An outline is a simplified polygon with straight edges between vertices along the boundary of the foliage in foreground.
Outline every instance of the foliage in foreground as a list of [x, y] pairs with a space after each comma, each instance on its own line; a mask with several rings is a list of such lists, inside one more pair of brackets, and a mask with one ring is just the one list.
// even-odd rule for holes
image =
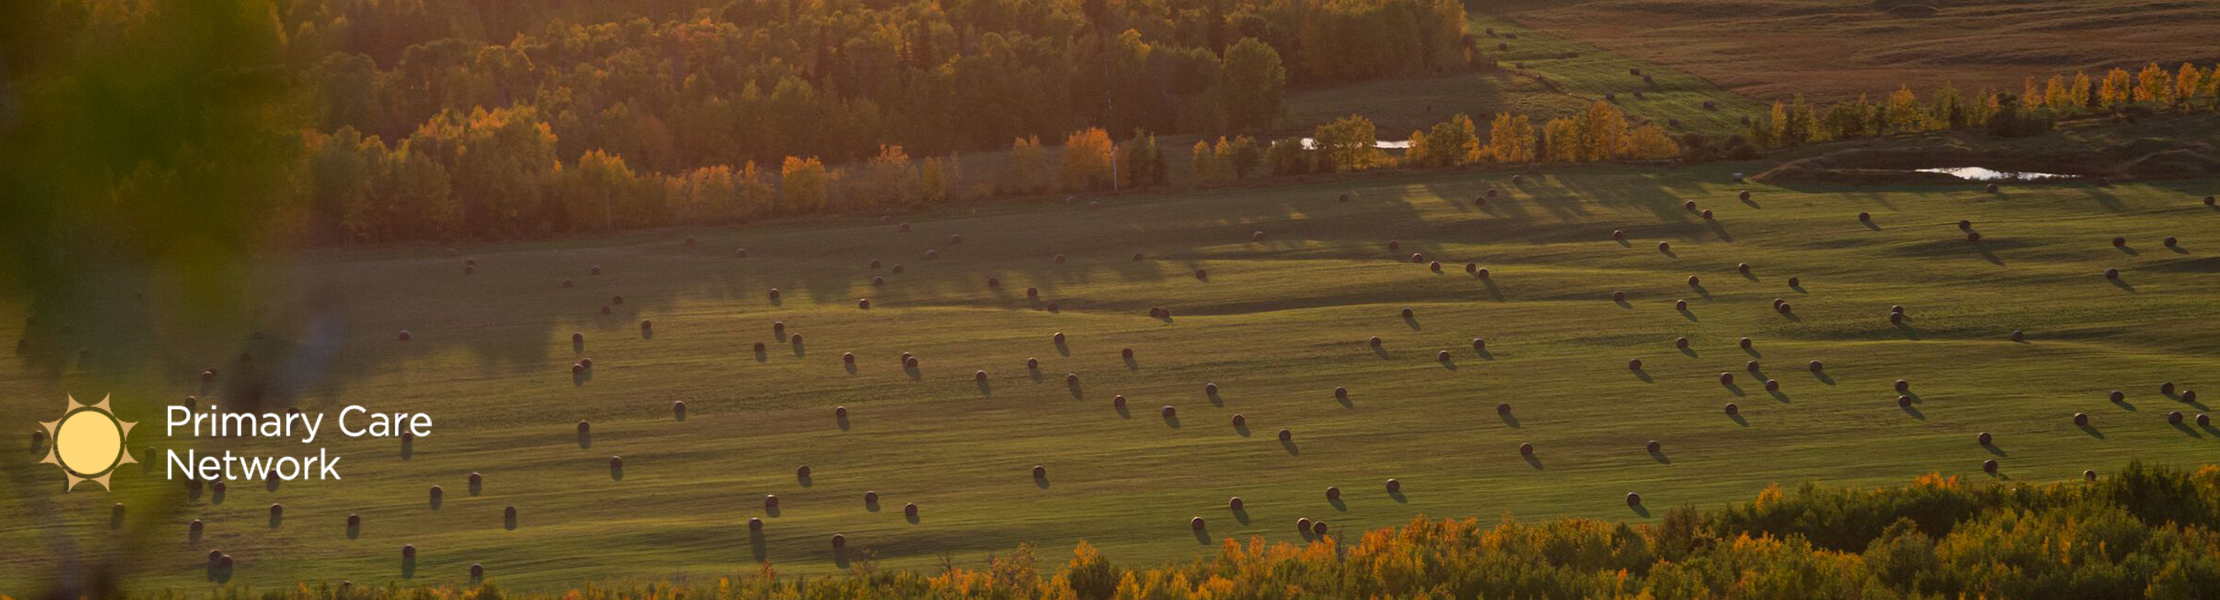
[[588, 585], [559, 594], [507, 595], [493, 583], [471, 588], [388, 588], [349, 590], [306, 584], [290, 590], [225, 590], [219, 598], [499, 599], [504, 597], [619, 598], [1052, 598], [1060, 599], [1333, 598], [2213, 598], [2220, 588], [2220, 466], [2193, 472], [2134, 464], [2103, 481], [2029, 485], [1971, 485], [1931, 474], [1908, 486], [1887, 489], [1769, 488], [1752, 501], [1709, 512], [1686, 508], [1671, 511], [1655, 526], [1578, 519], [1535, 522], [1414, 519], [1404, 526], [1365, 532], [1354, 539], [1327, 537], [1301, 545], [1225, 540], [1217, 555], [1190, 563], [1138, 569], [1120, 569], [1083, 542], [1062, 565], [1042, 565], [1028, 546], [976, 566], [948, 566], [937, 572], [878, 570], [864, 559], [846, 576], [808, 578], [778, 575], [772, 567], [698, 586], [657, 583], [622, 586]]

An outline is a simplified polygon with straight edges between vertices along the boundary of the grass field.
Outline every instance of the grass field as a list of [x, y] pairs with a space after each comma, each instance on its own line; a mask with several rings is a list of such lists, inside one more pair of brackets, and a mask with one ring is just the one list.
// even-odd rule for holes
[[[2220, 26], [2220, 1], [2155, 2], [2147, 0], [1851, 0], [1511, 0], [1495, 9], [1516, 21], [1608, 49], [1616, 54], [1678, 69], [1742, 96], [1781, 101], [1800, 93], [1831, 102], [1869, 92], [1878, 96], [1906, 84], [1921, 92], [1952, 83], [1968, 91], [1984, 87], [2017, 93], [2026, 77], [2044, 78], [2085, 68], [2094, 74], [2111, 67], [2136, 68], [2154, 61], [2170, 69], [2186, 60], [2209, 68], [2220, 56], [2208, 33]], [[1935, 9], [1929, 16], [1900, 15], [1876, 7], [1915, 5]]]
[[[189, 283], [108, 271], [85, 275], [88, 303], [0, 309], [0, 337], [19, 338], [36, 311], [36, 342], [0, 363], [7, 431], [27, 432], [59, 412], [65, 393], [90, 402], [111, 393], [138, 446], [181, 447], [162, 435], [161, 407], [189, 394], [236, 409], [261, 397], [267, 410], [426, 412], [437, 425], [405, 453], [399, 440], [324, 437], [345, 481], [232, 485], [227, 497], [190, 499], [155, 468], [123, 467], [114, 492], [28, 493], [61, 480], [15, 437], [0, 507], [0, 547], [53, 550], [0, 554], [0, 593], [35, 588], [66, 560], [129, 562], [135, 586], [204, 587], [206, 552], [218, 548], [240, 561], [229, 583], [269, 587], [305, 580], [459, 584], [475, 562], [506, 588], [538, 589], [615, 578], [702, 580], [771, 562], [784, 573], [831, 573], [865, 559], [893, 568], [976, 562], [1030, 541], [1056, 557], [1084, 539], [1121, 563], [1152, 564], [1205, 554], [1223, 537], [1297, 541], [1296, 518], [1323, 519], [1339, 532], [1391, 525], [1417, 515], [1653, 521], [1671, 507], [1746, 499], [1774, 481], [1878, 486], [1935, 471], [1985, 481], [1981, 461], [1999, 460], [2001, 480], [2064, 480], [2138, 460], [2183, 465], [2212, 462], [2220, 430], [2165, 422], [2168, 411], [2206, 412], [2157, 388], [2220, 389], [2218, 212], [2200, 202], [2220, 181], [2012, 186], [1993, 196], [1975, 185], [1788, 189], [1730, 182], [1767, 165], [1723, 164], [1672, 170], [1607, 166], [1554, 170], [1519, 184], [1503, 171], [1406, 172], [1291, 185], [1104, 199], [1099, 211], [1060, 202], [907, 214], [911, 230], [858, 218], [462, 248], [388, 247], [267, 258], [241, 271], [251, 312], [234, 319], [192, 313], [173, 304]], [[196, 446], [252, 454], [314, 452], [293, 440], [245, 439]], [[129, 506], [124, 532], [110, 530], [109, 503]], [[1910, 381], [1911, 408], [1897, 407], [1896, 379]], [[781, 320], [804, 344], [781, 343], [771, 328]], [[570, 374], [580, 356], [595, 359], [590, 378]], [[1482, 208], [1471, 199], [1490, 187], [1506, 192]], [[400, 560], [403, 543], [420, 550], [412, 572]], [[196, 374], [210, 366], [226, 374], [205, 387]], [[190, 519], [207, 523], [203, 539], [187, 539]], [[358, 538], [345, 534], [348, 514], [364, 519]], [[481, 494], [466, 491], [470, 472], [486, 476]], [[1443, 261], [1438, 275], [1409, 256]], [[1985, 236], [1967, 243], [1960, 218]]]

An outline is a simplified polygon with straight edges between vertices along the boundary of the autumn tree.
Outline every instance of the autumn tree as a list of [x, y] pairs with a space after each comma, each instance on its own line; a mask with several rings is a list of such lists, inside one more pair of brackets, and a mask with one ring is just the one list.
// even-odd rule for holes
[[777, 214], [806, 214], [823, 209], [829, 196], [831, 177], [817, 157], [802, 158], [790, 156], [784, 159], [781, 168]]
[[1111, 187], [1113, 175], [1112, 164], [1114, 148], [1106, 132], [1100, 128], [1089, 128], [1069, 134], [1062, 149], [1059, 182], [1066, 191], [1097, 189]]
[[2108, 71], [2100, 86], [2098, 94], [2104, 107], [2118, 108], [2132, 102], [2135, 87], [2134, 76], [2123, 69], [2114, 68]]
[[2174, 104], [2181, 107], [2187, 107], [2202, 91], [2203, 79], [2205, 75], [2192, 63], [2184, 62], [2180, 66], [2175, 77], [2173, 96]]
[[1492, 121], [1487, 153], [1495, 162], [1509, 164], [1521, 164], [1534, 161], [1535, 132], [1530, 117], [1524, 114], [1498, 113]]
[[1263, 161], [1263, 154], [1255, 139], [1245, 135], [1235, 137], [1230, 147], [1225, 154], [1228, 158], [1227, 162], [1236, 178], [1245, 178], [1254, 173]]
[[1419, 166], [1452, 166], [1477, 162], [1481, 155], [1481, 149], [1475, 125], [1467, 115], [1459, 114], [1448, 120], [1433, 126], [1426, 132], [1413, 132], [1410, 147], [1406, 154], [1406, 160]]
[[2174, 83], [2166, 71], [2155, 63], [2150, 63], [2139, 72], [2134, 90], [2134, 101], [2138, 103], [2166, 104], [2170, 102]]
[[1286, 71], [1279, 54], [1273, 47], [1254, 38], [1245, 37], [1227, 50], [1224, 56], [1220, 83], [1228, 129], [1241, 132], [1260, 131], [1270, 128], [1281, 113], [1286, 83]]
[[1048, 170], [1048, 159], [1038, 136], [1018, 137], [1013, 141], [1008, 159], [1004, 187], [1015, 193], [1037, 193], [1046, 189]]
[[1378, 150], [1374, 123], [1361, 115], [1350, 115], [1315, 127], [1311, 144], [1324, 164], [1323, 170], [1361, 170], [1374, 167], [1384, 160], [1384, 155]]

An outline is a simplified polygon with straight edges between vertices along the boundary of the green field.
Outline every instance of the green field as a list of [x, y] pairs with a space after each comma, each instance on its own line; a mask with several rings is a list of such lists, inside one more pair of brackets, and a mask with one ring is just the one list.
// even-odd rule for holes
[[[166, 448], [160, 407], [190, 394], [234, 408], [260, 392], [271, 410], [429, 412], [438, 425], [404, 456], [399, 440], [326, 437], [345, 481], [234, 485], [222, 503], [189, 499], [154, 468], [123, 467], [115, 492], [25, 493], [61, 481], [15, 438], [0, 508], [0, 547], [55, 550], [0, 554], [0, 592], [34, 589], [66, 560], [129, 562], [137, 585], [203, 587], [211, 548], [238, 558], [231, 585], [288, 586], [299, 580], [460, 584], [474, 562], [507, 588], [544, 589], [596, 578], [706, 580], [772, 563], [783, 573], [829, 573], [861, 563], [918, 568], [978, 561], [1030, 541], [1054, 557], [1084, 539], [1121, 563], [1152, 564], [1206, 554], [1223, 537], [1297, 541], [1296, 518], [1322, 519], [1340, 532], [1393, 525], [1416, 515], [1652, 521], [1671, 507], [1745, 500], [1775, 481], [1880, 486], [1935, 472], [1987, 481], [1981, 461], [1998, 459], [2004, 480], [2062, 480], [2140, 460], [2181, 466], [2213, 461], [2220, 430], [2165, 422], [2167, 412], [2208, 409], [2159, 395], [2160, 381], [2200, 390], [2220, 382], [2218, 212], [2200, 202], [2220, 181], [2012, 186], [1993, 196], [1974, 186], [1785, 189], [1730, 181], [1762, 164], [1678, 168], [1572, 167], [1514, 184], [1506, 171], [1406, 172], [1282, 186], [1059, 202], [905, 214], [911, 230], [860, 218], [499, 245], [386, 247], [268, 258], [242, 271], [251, 314], [230, 321], [173, 304], [190, 282], [108, 271], [84, 276], [89, 303], [0, 309], [0, 334], [35, 339], [0, 364], [8, 431], [28, 432], [59, 413], [65, 393], [89, 402], [111, 393], [138, 446]], [[197, 447], [253, 454], [314, 452], [294, 441], [253, 439]], [[109, 503], [130, 507], [124, 531], [110, 530]], [[1897, 407], [1896, 379], [1911, 381], [1912, 408]], [[805, 344], [782, 344], [771, 327], [782, 320]], [[413, 572], [403, 570], [401, 545], [420, 549]], [[569, 372], [581, 355], [595, 360], [590, 378]], [[1410, 261], [1413, 251], [1443, 263], [1442, 274]], [[1480, 208], [1471, 199], [1492, 186], [1506, 193]], [[186, 522], [204, 520], [205, 538], [188, 541]], [[485, 474], [481, 495], [466, 491], [469, 472]], [[363, 517], [359, 538], [345, 534], [347, 514]], [[210, 387], [196, 377], [207, 366], [225, 370]], [[1985, 236], [1968, 243], [1960, 218]], [[1709, 223], [1681, 204], [1716, 211]], [[270, 387], [240, 385], [267, 372]]]

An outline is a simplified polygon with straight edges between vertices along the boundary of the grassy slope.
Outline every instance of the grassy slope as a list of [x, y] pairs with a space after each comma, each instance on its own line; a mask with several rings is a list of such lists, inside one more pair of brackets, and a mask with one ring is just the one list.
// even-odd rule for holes
[[[1143, 564], [1192, 556], [1226, 535], [1291, 541], [1296, 517], [1324, 519], [1340, 530], [1386, 526], [1419, 514], [1651, 520], [1671, 506], [1745, 499], [1770, 482], [1890, 483], [1933, 471], [1981, 478], [1979, 462], [1995, 457], [2009, 479], [2057, 480], [2139, 459], [2178, 464], [2210, 462], [2220, 431], [2166, 425], [2167, 410], [2203, 411], [2157, 395], [2157, 382], [2217, 386], [2214, 212], [2196, 201], [2220, 182], [2016, 188], [1994, 197], [1971, 186], [1789, 190], [1756, 185], [1753, 204], [1735, 201], [1728, 174], [1761, 164], [1676, 169], [1570, 168], [1514, 188], [1500, 172], [1413, 172], [1271, 188], [1177, 193], [1107, 201], [1098, 213], [1060, 204], [982, 208], [973, 214], [913, 215], [913, 232], [855, 219], [470, 248], [477, 275], [429, 247], [319, 253], [263, 265], [260, 320], [223, 327], [173, 317], [111, 285], [106, 301], [41, 316], [78, 325], [61, 345], [96, 349], [94, 368], [13, 357], [0, 364], [9, 432], [52, 417], [63, 394], [113, 394], [122, 416], [142, 422], [133, 442], [164, 446], [158, 406], [184, 394], [244, 402], [193, 380], [199, 367], [228, 364], [251, 328], [281, 340], [334, 339], [335, 353], [299, 399], [304, 410], [429, 411], [439, 424], [404, 460], [398, 441], [329, 439], [347, 480], [290, 484], [274, 492], [241, 483], [221, 505], [174, 496], [176, 486], [126, 466], [117, 493], [0, 494], [0, 547], [76, 549], [0, 555], [0, 591], [21, 592], [56, 568], [55, 554], [104, 558], [134, 550], [140, 585], [196, 586], [209, 548], [239, 557], [236, 582], [266, 586], [311, 578], [380, 583], [403, 577], [398, 547], [413, 542], [422, 552], [413, 583], [457, 582], [475, 561], [509, 587], [539, 588], [609, 578], [712, 577], [768, 559], [789, 573], [840, 568], [826, 541], [836, 531], [896, 567], [974, 560], [1029, 540], [1058, 552], [1085, 538], [1116, 560]], [[106, 504], [129, 503], [138, 539], [108, 531]], [[573, 383], [573, 330], [597, 365], [591, 381]], [[292, 441], [244, 440], [232, 446], [250, 454], [314, 450]], [[874, 290], [864, 263], [875, 257], [908, 269]], [[1784, 386], [1774, 397], [1742, 371], [1751, 359]], [[808, 340], [800, 353], [772, 339], [775, 319]], [[1890, 381], [1911, 379], [1916, 410], [1897, 409]], [[1515, 190], [1483, 210], [1467, 200], [1489, 185]], [[58, 527], [28, 525], [47, 501], [68, 518]], [[22, 307], [8, 307], [0, 339], [21, 336]], [[1407, 262], [1414, 251], [1449, 262], [1446, 275]], [[1027, 285], [1063, 307], [1054, 315], [1023, 299]], [[1973, 219], [1987, 241], [1965, 243], [1956, 220]], [[187, 544], [184, 522], [206, 520], [208, 539]], [[1688, 199], [1719, 214], [1711, 225], [1679, 207]], [[348, 513], [366, 520], [360, 540], [342, 534]], [[1891, 303], [1908, 307], [1907, 328], [1884, 320]], [[487, 475], [483, 497], [465, 493], [470, 471]], [[589, 449], [572, 432], [581, 418], [595, 423]], [[1491, 268], [1491, 282], [1464, 275], [1466, 260]], [[923, 359], [914, 375], [896, 366], [904, 350]], [[1776, 296], [1794, 302], [1796, 320], [1768, 308]], [[506, 505], [523, 512], [517, 531], [501, 527]], [[448, 490], [440, 510], [424, 502], [430, 485]], [[288, 507], [279, 528], [266, 520], [268, 502]], [[765, 516], [763, 494], [780, 495], [784, 512]], [[693, 417], [674, 422], [671, 401], [686, 400]], [[1210, 519], [1207, 536], [1188, 532], [1190, 516]], [[2072, 412], [2094, 415], [2094, 431], [2071, 425]], [[923, 506], [921, 523], [904, 522], [905, 502]], [[1802, 368], [1811, 359], [1831, 365], [1824, 380]], [[1649, 509], [1629, 510], [1624, 493], [1641, 492]], [[1248, 500], [1245, 515], [1222, 508], [1230, 495]], [[1159, 304], [1175, 311], [1169, 323], [1144, 316]], [[612, 454], [626, 458], [621, 481], [605, 465]], [[769, 521], [761, 539], [744, 527], [756, 515]], [[1740, 402], [1745, 423], [1721, 414], [1726, 402]], [[1972, 443], [1983, 430], [1998, 436], [1994, 451]], [[1034, 463], [1051, 470], [1045, 486], [1026, 474]], [[1027, 356], [1043, 360], [1039, 380], [1022, 369]], [[2179, 253], [2157, 245], [2168, 235], [2185, 237]], [[876, 513], [860, 501], [866, 489], [883, 497]], [[1647, 361], [1646, 378], [1625, 369], [1631, 357]], [[2116, 266], [2127, 287], [2097, 276]], [[278, 341], [251, 346], [270, 361]]]
[[[1614, 53], [1555, 31], [1526, 26], [1516, 19], [1517, 10], [1471, 9], [1471, 29], [1477, 37], [1483, 53], [1523, 75], [1543, 77], [1559, 86], [1559, 90], [1587, 101], [1604, 99], [1607, 94], [1615, 94], [1614, 104], [1630, 115], [1657, 124], [1680, 123], [1673, 133], [1690, 132], [1727, 136], [1741, 131], [1740, 117], [1767, 118], [1769, 105], [1728, 92], [1705, 79], [1634, 56]], [[1649, 84], [1629, 70], [1635, 68], [1653, 79]], [[1702, 102], [1713, 101], [1717, 110], [1705, 110]], [[1509, 50], [1499, 50], [1498, 44], [1507, 44]], [[1537, 117], [1559, 116], [1544, 112]], [[1644, 92], [1642, 98], [1634, 97], [1636, 91]]]

